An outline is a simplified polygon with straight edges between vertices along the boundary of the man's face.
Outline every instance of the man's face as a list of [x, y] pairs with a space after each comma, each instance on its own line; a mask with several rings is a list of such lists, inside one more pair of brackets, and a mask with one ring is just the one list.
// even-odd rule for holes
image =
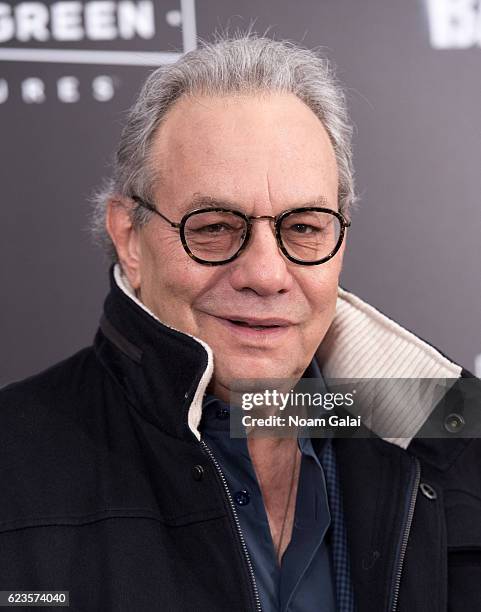
[[[122, 261], [123, 267], [143, 303], [168, 325], [208, 342], [214, 353], [214, 376], [210, 390], [226, 400], [233, 380], [241, 378], [297, 378], [301, 376], [329, 327], [334, 315], [343, 248], [327, 263], [315, 266], [303, 266], [288, 261], [278, 249], [271, 221], [254, 221], [250, 244], [240, 256], [228, 264], [212, 267], [195, 263], [184, 250], [177, 231], [155, 214], [146, 225], [134, 232], [128, 261]], [[249, 215], [276, 215], [287, 209], [317, 202], [336, 211], [338, 175], [334, 153], [328, 136], [320, 121], [298, 98], [291, 93], [223, 98], [184, 98], [174, 105], [156, 136], [153, 146], [153, 160], [161, 176], [153, 202], [158, 210], [177, 223], [187, 211], [198, 207], [194, 199], [206, 196], [236, 207]], [[252, 325], [274, 324], [281, 326], [256, 329]]]

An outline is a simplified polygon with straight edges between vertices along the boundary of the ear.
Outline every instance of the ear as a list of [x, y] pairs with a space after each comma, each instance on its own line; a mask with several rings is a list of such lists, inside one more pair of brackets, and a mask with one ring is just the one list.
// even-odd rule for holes
[[129, 199], [122, 198], [108, 200], [106, 214], [106, 229], [111, 239], [115, 246], [122, 269], [126, 275], [132, 287], [135, 291], [140, 288], [141, 278], [141, 254], [139, 232], [133, 227], [131, 215], [133, 208], [133, 204]]

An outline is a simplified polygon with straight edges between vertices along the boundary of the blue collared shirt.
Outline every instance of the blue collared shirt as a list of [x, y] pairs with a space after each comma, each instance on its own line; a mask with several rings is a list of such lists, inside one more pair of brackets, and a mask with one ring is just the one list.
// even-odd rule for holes
[[[331, 517], [323, 468], [310, 438], [297, 438], [302, 455], [293, 527], [291, 539], [279, 566], [276, 556], [261, 491], [249, 453], [246, 438], [231, 438], [229, 434], [229, 406], [214, 396], [205, 396], [200, 430], [202, 437], [214, 453], [222, 468], [235, 504], [240, 524], [253, 566], [260, 597], [262, 609], [266, 612], [310, 612], [314, 610], [329, 612], [336, 610], [330, 537]], [[322, 377], [314, 359], [303, 377]]]

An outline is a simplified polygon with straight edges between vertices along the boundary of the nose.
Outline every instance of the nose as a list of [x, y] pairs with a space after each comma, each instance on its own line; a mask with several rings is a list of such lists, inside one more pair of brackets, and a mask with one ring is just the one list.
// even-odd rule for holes
[[287, 261], [280, 251], [275, 237], [272, 222], [265, 219], [258, 219], [253, 221], [252, 233], [248, 244], [242, 253], [232, 264], [230, 280], [232, 287], [239, 291], [249, 289], [261, 296], [267, 296], [289, 291], [292, 286], [293, 281]]

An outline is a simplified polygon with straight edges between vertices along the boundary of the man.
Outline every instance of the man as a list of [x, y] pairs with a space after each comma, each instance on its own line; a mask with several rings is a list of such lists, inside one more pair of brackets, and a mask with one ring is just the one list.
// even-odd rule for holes
[[0, 512], [1, 590], [69, 590], [72, 610], [173, 611], [319, 610], [400, 611], [476, 610], [481, 597], [481, 485], [478, 441], [459, 437], [456, 428], [466, 420], [446, 395], [452, 439], [417, 439], [402, 434], [408, 421], [419, 432], [441, 408], [417, 410], [410, 402], [395, 404], [399, 435], [323, 440], [302, 437], [233, 439], [228, 432], [230, 394], [238, 379], [318, 379], [323, 385], [336, 378], [455, 379], [470, 377], [460, 366], [338, 285], [354, 196], [349, 127], [343, 95], [326, 61], [293, 45], [250, 36], [208, 44], [150, 75], [128, 119], [117, 154], [114, 176], [98, 199], [95, 222], [113, 256], [111, 287], [94, 345], [44, 373], [1, 391], [1, 480], [4, 493]]

